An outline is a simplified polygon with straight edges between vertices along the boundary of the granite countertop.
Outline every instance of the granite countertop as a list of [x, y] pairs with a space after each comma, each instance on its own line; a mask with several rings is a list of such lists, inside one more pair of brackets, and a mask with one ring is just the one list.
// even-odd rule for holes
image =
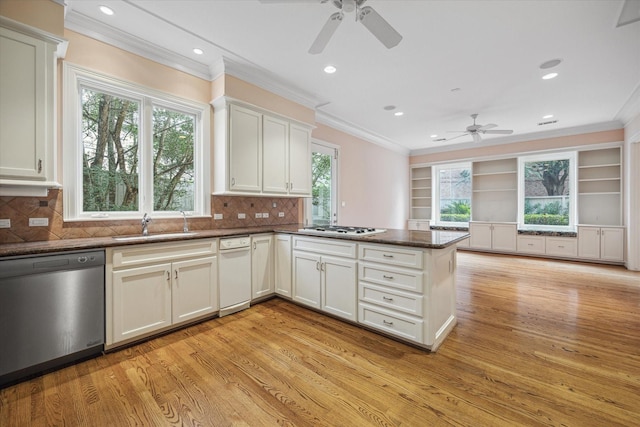
[[74, 250], [99, 249], [140, 244], [180, 241], [207, 238], [216, 238], [272, 232], [349, 240], [357, 242], [387, 244], [425, 248], [441, 249], [452, 245], [468, 237], [469, 232], [436, 230], [426, 231], [413, 231], [398, 229], [388, 229], [384, 232], [365, 236], [326, 235], [319, 236], [317, 233], [300, 231], [303, 226], [299, 224], [290, 224], [288, 225], [274, 225], [270, 226], [196, 231], [186, 236], [179, 233], [169, 233], [161, 237], [142, 238], [123, 241], [116, 238], [125, 236], [115, 236], [95, 238], [68, 239], [4, 244], [0, 244], [0, 257], [32, 255]]

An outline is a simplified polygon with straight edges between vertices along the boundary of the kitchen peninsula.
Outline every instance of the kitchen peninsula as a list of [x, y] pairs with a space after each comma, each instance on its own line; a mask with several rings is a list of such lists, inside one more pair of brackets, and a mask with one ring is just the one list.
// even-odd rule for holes
[[[350, 235], [323, 235], [303, 230], [299, 224], [198, 231], [187, 235], [183, 233], [143, 236], [124, 240], [111, 237], [17, 243], [0, 245], [0, 257], [38, 255], [73, 250], [95, 248], [108, 249], [107, 253], [143, 248], [147, 251], [177, 243], [195, 242], [201, 239], [213, 240], [213, 257], [217, 254], [217, 238], [244, 235], [273, 235], [275, 243], [270, 246], [269, 263], [273, 265], [270, 279], [272, 291], [257, 299], [252, 299], [252, 304], [270, 296], [277, 295], [305, 306], [430, 350], [435, 351], [456, 324], [455, 297], [456, 243], [468, 237], [468, 233], [442, 230], [416, 231], [390, 229], [364, 236]], [[169, 326], [146, 332], [139, 336], [133, 336], [122, 342], [111, 342], [110, 348], [143, 339], [183, 325], [174, 323]], [[113, 283], [107, 268], [107, 296]], [[109, 330], [110, 314], [107, 309], [107, 330]], [[209, 313], [198, 320], [205, 319], [213, 314]], [[107, 255], [107, 265], [113, 262]]]

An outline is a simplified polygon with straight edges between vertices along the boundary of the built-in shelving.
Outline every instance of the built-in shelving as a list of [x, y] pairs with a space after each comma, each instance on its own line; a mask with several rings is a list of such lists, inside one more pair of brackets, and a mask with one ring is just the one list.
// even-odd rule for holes
[[416, 165], [411, 167], [411, 219], [426, 220], [430, 220], [432, 212], [432, 181], [431, 166], [420, 166]]
[[473, 187], [472, 210], [472, 221], [507, 222], [515, 222], [517, 218], [517, 158], [502, 159], [473, 162], [472, 171]]
[[622, 192], [621, 150], [618, 146], [611, 148], [583, 151], [578, 153], [578, 223], [583, 224], [606, 225], [622, 225]]

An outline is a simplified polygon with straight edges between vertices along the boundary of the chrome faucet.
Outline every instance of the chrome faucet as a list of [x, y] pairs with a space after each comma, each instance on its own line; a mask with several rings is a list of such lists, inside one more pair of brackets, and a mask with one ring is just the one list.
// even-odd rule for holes
[[187, 222], [186, 218], [186, 214], [185, 211], [180, 211], [180, 212], [183, 216], [184, 223], [183, 226], [183, 232], [185, 232], [185, 233], [189, 231]]
[[147, 236], [148, 234], [148, 225], [152, 220], [152, 218], [146, 213], [145, 213], [141, 221], [142, 229], [142, 234], [143, 236]]

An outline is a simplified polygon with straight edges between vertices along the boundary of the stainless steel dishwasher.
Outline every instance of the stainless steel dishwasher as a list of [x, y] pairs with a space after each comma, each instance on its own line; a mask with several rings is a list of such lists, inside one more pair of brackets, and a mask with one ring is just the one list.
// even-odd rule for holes
[[251, 292], [251, 261], [250, 240], [250, 236], [241, 236], [232, 238], [220, 239], [219, 262], [219, 285], [220, 317], [248, 308], [250, 306]]
[[0, 387], [78, 360], [99, 354], [103, 351], [105, 334], [104, 297], [105, 252], [93, 250], [91, 251], [58, 253], [54, 255], [0, 258]]

